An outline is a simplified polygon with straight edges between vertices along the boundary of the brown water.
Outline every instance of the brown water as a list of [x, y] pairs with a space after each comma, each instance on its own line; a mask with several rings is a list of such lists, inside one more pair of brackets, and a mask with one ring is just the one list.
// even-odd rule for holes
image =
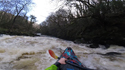
[[[56, 38], [44, 36], [38, 37], [19, 36], [11, 36], [5, 35], [1, 37], [0, 38], [0, 70], [43, 70], [52, 64], [55, 63], [56, 60], [51, 57], [48, 53], [49, 48], [50, 49], [53, 50], [56, 54], [56, 55], [60, 56], [61, 52], [66, 48], [68, 47], [72, 47], [72, 48], [78, 57], [81, 62], [89, 68], [91, 68], [101, 70], [125, 70], [125, 48], [116, 46], [113, 46], [112, 44], [111, 48], [105, 50], [100, 48], [95, 49], [87, 48], [86, 45], [88, 44], [79, 45], [74, 43], [70, 41], [67, 41]], [[123, 54], [121, 55], [101, 55], [104, 54], [108, 52], [118, 52]]]

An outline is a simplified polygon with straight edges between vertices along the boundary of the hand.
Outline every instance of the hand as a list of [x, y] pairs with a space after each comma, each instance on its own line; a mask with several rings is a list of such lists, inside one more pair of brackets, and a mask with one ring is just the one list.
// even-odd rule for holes
[[66, 64], [66, 62], [64, 62], [68, 59], [62, 58], [61, 58], [58, 62], [62, 64]]

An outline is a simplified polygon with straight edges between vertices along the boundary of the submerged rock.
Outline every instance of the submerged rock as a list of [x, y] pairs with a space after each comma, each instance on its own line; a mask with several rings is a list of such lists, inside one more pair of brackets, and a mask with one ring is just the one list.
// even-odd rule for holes
[[90, 45], [87, 47], [94, 48], [98, 48], [99, 46], [99, 44], [94, 43]]
[[83, 39], [85, 38], [80, 38], [82, 39], [78, 39], [74, 40], [74, 43], [79, 44], [84, 43], [88, 43]]
[[111, 55], [109, 56], [114, 55], [121, 55], [121, 53], [117, 52], [109, 52], [103, 55]]

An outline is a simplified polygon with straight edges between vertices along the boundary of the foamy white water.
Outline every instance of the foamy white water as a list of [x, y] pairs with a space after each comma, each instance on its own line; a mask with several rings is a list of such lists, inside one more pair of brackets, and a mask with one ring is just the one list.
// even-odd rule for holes
[[[105, 50], [100, 48], [95, 49], [87, 48], [86, 45], [82, 45], [74, 44], [73, 42], [69, 41], [67, 41], [56, 38], [44, 36], [40, 37], [36, 37], [22, 36], [13, 36], [5, 35], [1, 37], [0, 38], [0, 70], [43, 70], [48, 67], [52, 64], [55, 63], [56, 60], [51, 57], [48, 53], [49, 48], [50, 49], [53, 50], [56, 54], [56, 55], [60, 56], [61, 52], [67, 48], [68, 47], [72, 47], [74, 51], [78, 57], [81, 62], [88, 67], [91, 68], [99, 70], [125, 70], [125, 48], [116, 46], [111, 46], [111, 48]], [[118, 52], [123, 54], [121, 55], [101, 55], [109, 52]]]

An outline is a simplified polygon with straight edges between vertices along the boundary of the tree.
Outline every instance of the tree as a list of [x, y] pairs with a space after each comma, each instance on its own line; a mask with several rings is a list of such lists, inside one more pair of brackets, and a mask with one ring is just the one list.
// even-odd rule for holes
[[32, 22], [31, 24], [28, 20], [29, 17], [27, 17], [27, 14], [30, 9], [31, 11], [31, 6], [32, 6], [35, 4], [31, 1], [33, 0], [3, 0], [1, 1], [0, 2], [0, 8], [1, 6], [0, 11], [0, 28], [4, 29], [4, 31], [5, 29], [7, 33], [12, 34], [10, 33], [19, 34], [25, 34], [23, 33], [27, 34], [31, 32], [32, 33], [33, 33], [33, 29], [34, 29], [32, 24], [36, 22], [35, 17], [34, 15], [32, 18]]
[[12, 18], [8, 21], [12, 23], [10, 25], [12, 29], [18, 16], [25, 16], [30, 8], [30, 7], [33, 3], [32, 0], [4, 0], [6, 1], [3, 0], [1, 1], [0, 2], [0, 7], [1, 5], [0, 11], [3, 11], [7, 13], [13, 14], [14, 15], [9, 18]]
[[35, 23], [36, 21], [36, 17], [34, 15], [30, 15], [30, 21], [31, 23]]

